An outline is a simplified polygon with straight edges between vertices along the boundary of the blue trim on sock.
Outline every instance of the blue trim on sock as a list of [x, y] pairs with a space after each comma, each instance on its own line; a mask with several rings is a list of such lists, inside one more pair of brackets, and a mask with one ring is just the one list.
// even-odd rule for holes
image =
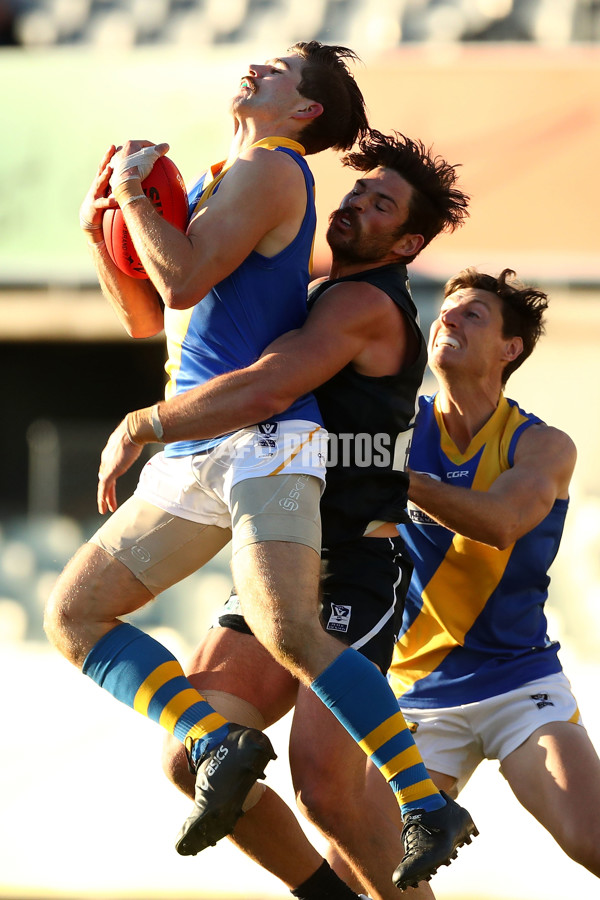
[[439, 809], [445, 806], [446, 802], [439, 792], [437, 792], [424, 798], [406, 803], [400, 804], [400, 808], [402, 816], [405, 817], [407, 813], [419, 809], [429, 812]]

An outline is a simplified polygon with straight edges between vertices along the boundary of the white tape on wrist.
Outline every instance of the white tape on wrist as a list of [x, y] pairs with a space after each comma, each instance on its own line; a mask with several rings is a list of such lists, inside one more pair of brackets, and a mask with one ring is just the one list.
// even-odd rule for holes
[[130, 443], [136, 446], [141, 446], [133, 437], [131, 433], [130, 426], [130, 414], [128, 414], [125, 420], [125, 426], [127, 438], [129, 439]]
[[102, 223], [96, 224], [89, 222], [80, 212], [79, 220], [80, 226], [83, 230], [88, 231], [100, 231], [102, 228]]
[[158, 404], [155, 404], [151, 410], [151, 420], [153, 429], [156, 437], [158, 441], [163, 441], [164, 435], [164, 430], [161, 422], [159, 416], [158, 408]]
[[120, 207], [122, 211], [126, 206], [127, 206], [134, 201], [141, 199], [145, 199], [146, 195], [142, 193], [137, 195], [130, 196], [120, 203]]

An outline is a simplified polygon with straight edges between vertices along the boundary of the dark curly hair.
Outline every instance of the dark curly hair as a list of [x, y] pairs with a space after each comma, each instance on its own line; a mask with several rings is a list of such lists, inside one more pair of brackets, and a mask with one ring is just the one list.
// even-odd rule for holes
[[368, 131], [368, 121], [363, 96], [345, 60], [360, 61], [355, 52], [343, 46], [325, 45], [317, 41], [295, 43], [289, 50], [306, 60], [298, 90], [302, 96], [322, 104], [324, 112], [306, 125], [299, 137], [308, 154], [314, 154], [328, 148], [347, 150]]
[[531, 354], [538, 340], [545, 332], [545, 313], [548, 307], [548, 295], [540, 290], [523, 284], [517, 278], [514, 270], [506, 268], [496, 277], [481, 273], [471, 266], [449, 279], [444, 288], [444, 299], [459, 289], [472, 288], [489, 292], [497, 296], [502, 302], [503, 337], [508, 338], [519, 336], [523, 342], [523, 351], [516, 359], [507, 364], [503, 372], [503, 385], [509, 377]]
[[[408, 217], [396, 236], [404, 234], [421, 234], [424, 238], [423, 248], [436, 236], [443, 231], [452, 232], [463, 223], [468, 214], [469, 196], [457, 187], [457, 166], [452, 165], [439, 156], [432, 156], [432, 148], [426, 148], [421, 141], [411, 139], [397, 132], [387, 136], [374, 129], [359, 141], [358, 151], [347, 154], [343, 160], [344, 164], [359, 171], [368, 172], [380, 167], [394, 170], [409, 183], [412, 189]], [[411, 263], [418, 253], [405, 260]]]

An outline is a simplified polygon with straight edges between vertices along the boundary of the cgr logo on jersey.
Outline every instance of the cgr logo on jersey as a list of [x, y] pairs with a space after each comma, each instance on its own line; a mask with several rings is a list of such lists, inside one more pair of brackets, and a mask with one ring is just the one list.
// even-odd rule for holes
[[330, 617], [326, 627], [327, 630], [347, 633], [349, 629], [351, 614], [351, 606], [332, 603]]
[[[470, 459], [455, 464], [455, 467], [444, 472], [443, 480], [451, 484], [463, 487], [470, 486], [478, 468], [483, 450], [483, 447], [475, 456]], [[453, 464], [452, 459], [446, 458], [446, 464]]]

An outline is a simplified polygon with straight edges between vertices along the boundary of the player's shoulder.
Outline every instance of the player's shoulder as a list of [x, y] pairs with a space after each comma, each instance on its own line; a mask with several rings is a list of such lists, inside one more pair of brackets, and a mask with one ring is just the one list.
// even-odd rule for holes
[[384, 336], [397, 335], [399, 328], [404, 326], [403, 320], [399, 318], [396, 305], [386, 292], [366, 282], [344, 280], [325, 286], [312, 307], [309, 320], [334, 322], [342, 323], [346, 329], [353, 330], [371, 338], [380, 339]]
[[380, 287], [363, 280], [353, 280], [349, 277], [341, 281], [331, 280], [330, 284], [326, 285], [327, 279], [321, 282], [322, 291], [320, 295], [319, 302], [351, 303], [355, 305], [366, 305], [373, 311], [390, 309], [395, 306], [390, 294]]
[[517, 453], [526, 453], [535, 455], [540, 457], [550, 455], [560, 456], [567, 460], [572, 459], [574, 464], [577, 454], [575, 442], [565, 431], [541, 421], [536, 421], [524, 430], [519, 438], [517, 446]]
[[252, 164], [253, 169], [267, 171], [271, 173], [296, 171], [300, 173], [301, 171], [299, 162], [302, 157], [298, 154], [292, 155], [286, 152], [278, 152], [276, 148], [272, 148], [261, 146], [251, 146], [241, 152], [235, 164], [239, 168], [247, 168], [247, 164]]

